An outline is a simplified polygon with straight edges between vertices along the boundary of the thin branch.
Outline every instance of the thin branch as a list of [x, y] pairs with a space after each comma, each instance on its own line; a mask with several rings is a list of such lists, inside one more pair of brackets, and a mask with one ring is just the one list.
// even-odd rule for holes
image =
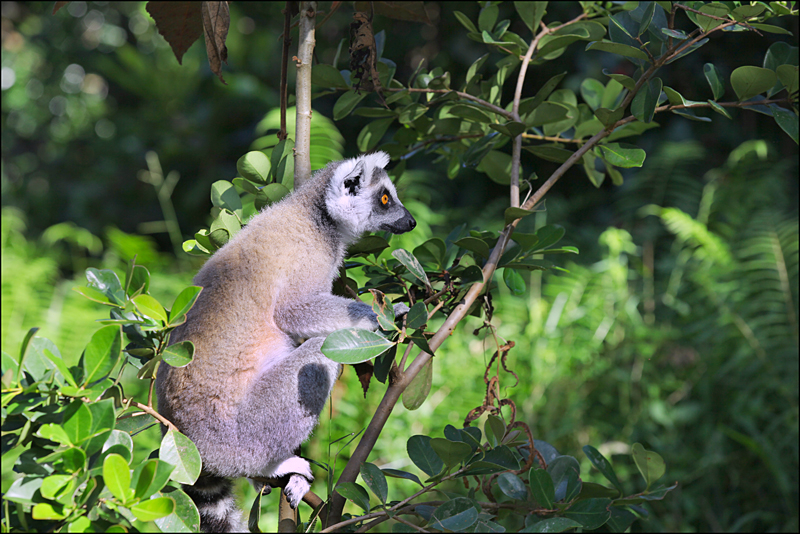
[[515, 120], [513, 114], [500, 107], [465, 92], [446, 89], [410, 88], [384, 88], [385, 91], [391, 91], [393, 92], [404, 91], [426, 93], [441, 93], [439, 94], [455, 92], [459, 96], [466, 99], [471, 100], [488, 108], [492, 111], [510, 120]]
[[[686, 11], [695, 13], [714, 20], [722, 21], [726, 22], [730, 22], [730, 19], [726, 18], [719, 17], [702, 12], [681, 4], [674, 4], [675, 7], [682, 9]], [[736, 25], [737, 24], [747, 28], [752, 31], [756, 32], [760, 36], [764, 36], [757, 29], [750, 25], [744, 22], [734, 21]]]
[[583, 140], [579, 139], [570, 139], [559, 137], [548, 136], [523, 133], [522, 137], [526, 139], [549, 141], [564, 143], [573, 143], [580, 144], [584, 142]]
[[299, 39], [297, 59], [296, 98], [296, 132], [294, 158], [295, 166], [294, 172], [295, 188], [299, 187], [311, 177], [310, 150], [311, 98], [311, 77], [313, 53], [315, 45], [314, 25], [316, 14], [317, 2], [311, 1], [305, 1], [301, 4], [299, 24]]
[[130, 401], [130, 405], [136, 407], [140, 409], [146, 413], [154, 417], [169, 428], [170, 430], [179, 431], [175, 425], [161, 415], [155, 410], [151, 407], [136, 401]]

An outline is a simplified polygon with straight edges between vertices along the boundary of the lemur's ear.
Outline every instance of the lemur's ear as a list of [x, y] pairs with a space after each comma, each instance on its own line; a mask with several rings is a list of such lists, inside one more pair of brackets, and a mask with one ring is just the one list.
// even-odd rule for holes
[[346, 189], [348, 194], [353, 196], [357, 195], [362, 185], [362, 181], [364, 177], [364, 162], [359, 160], [351, 173], [344, 177], [343, 184]]

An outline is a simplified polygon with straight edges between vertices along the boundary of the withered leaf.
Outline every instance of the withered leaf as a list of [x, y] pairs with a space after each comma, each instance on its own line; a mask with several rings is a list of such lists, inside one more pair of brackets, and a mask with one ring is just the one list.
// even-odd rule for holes
[[420, 22], [433, 25], [428, 17], [422, 2], [411, 1], [407, 2], [403, 1], [396, 1], [362, 2], [355, 2], [355, 11], [370, 12], [370, 3], [374, 8], [374, 14], [397, 20], [405, 20], [415, 22]]
[[182, 64], [182, 57], [191, 46], [203, 33], [203, 21], [201, 13], [201, 3], [188, 1], [149, 1], [146, 6], [146, 10], [154, 20], [158, 31], [170, 45], [179, 63]]
[[65, 1], [56, 1], [54, 5], [52, 13], [52, 15], [54, 15], [63, 7], [69, 2]]
[[221, 71], [221, 65], [224, 61], [227, 65], [227, 49], [225, 43], [230, 24], [230, 18], [229, 7], [227, 1], [204, 1], [202, 4], [202, 15], [203, 29], [208, 57], [211, 70], [217, 75], [222, 83], [227, 85], [222, 76]]
[[354, 369], [357, 374], [363, 390], [365, 398], [369, 387], [370, 381], [373, 375], [373, 363], [369, 361], [358, 363], [353, 365]]

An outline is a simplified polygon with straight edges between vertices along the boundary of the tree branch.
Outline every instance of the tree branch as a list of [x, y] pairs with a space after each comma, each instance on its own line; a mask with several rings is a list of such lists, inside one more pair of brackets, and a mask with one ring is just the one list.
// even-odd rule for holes
[[311, 95], [311, 77], [313, 53], [315, 44], [314, 26], [316, 15], [317, 1], [304, 1], [301, 6], [299, 24], [299, 41], [297, 59], [296, 97], [296, 127], [294, 156], [295, 160], [294, 176], [295, 180], [295, 190], [311, 177], [310, 151]]

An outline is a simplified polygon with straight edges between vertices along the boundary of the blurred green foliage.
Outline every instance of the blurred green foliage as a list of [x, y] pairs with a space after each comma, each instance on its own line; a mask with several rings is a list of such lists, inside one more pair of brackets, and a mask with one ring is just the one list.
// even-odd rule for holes
[[[518, 343], [508, 356], [521, 384], [502, 384], [538, 437], [579, 458], [579, 447], [592, 442], [609, 458], [629, 452], [624, 444], [639, 441], [663, 454], [678, 488], [671, 498], [653, 505], [653, 519], [636, 527], [651, 530], [798, 530], [798, 303], [797, 148], [766, 116], [739, 111], [735, 121], [691, 122], [676, 116], [656, 116], [663, 127], [641, 138], [649, 156], [640, 172], [626, 174], [623, 187], [589, 188], [578, 170], [567, 176], [547, 198], [547, 211], [522, 221], [523, 232], [555, 221], [567, 228], [565, 243], [579, 246], [582, 256], [564, 266], [569, 273], [530, 273], [526, 297], [513, 298], [504, 286], [494, 303], [499, 336]], [[72, 291], [88, 265], [120, 270], [133, 254], [153, 272], [151, 293], [167, 303], [189, 282], [198, 264], [170, 256], [173, 247], [166, 234], [142, 236], [142, 224], [168, 218], [150, 186], [137, 179], [150, 149], [157, 153], [166, 171], [176, 170], [183, 177], [172, 196], [184, 238], [207, 222], [209, 184], [235, 176], [235, 160], [250, 148], [258, 122], [277, 105], [280, 6], [233, 3], [226, 88], [207, 69], [201, 44], [192, 47], [179, 66], [140, 3], [89, 4], [75, 1], [51, 17], [52, 4], [3, 2], [2, 350], [15, 354], [28, 327], [42, 326], [41, 334], [55, 342], [68, 365], [74, 365], [104, 312]], [[492, 340], [468, 334], [483, 323], [473, 318], [437, 352], [431, 398], [414, 414], [398, 408], [369, 459], [380, 466], [400, 468], [407, 437], [451, 424], [457, 427], [485, 395], [478, 377], [495, 348]], [[392, 243], [410, 250], [442, 229], [466, 221], [471, 226], [496, 229], [507, 195], [505, 189], [464, 168], [456, 185], [422, 156], [414, 157], [401, 181], [401, 197], [420, 223], [416, 231]], [[458, 8], [475, 20], [478, 5], [430, 4], [433, 27], [394, 21], [384, 27], [389, 34], [383, 56], [396, 59], [399, 78], [407, 78], [422, 58], [461, 76], [483, 48], [441, 24]], [[325, 444], [364, 427], [382, 392], [375, 386], [364, 397], [354, 373], [347, 369], [305, 454], [329, 461]], [[742, 63], [760, 64], [765, 48], [757, 36], [743, 35], [735, 49], [713, 41], [680, 64], [680, 69], [700, 69], [710, 56], [727, 73]], [[346, 36], [349, 13], [336, 13], [317, 36], [322, 62], [331, 62], [339, 40]], [[603, 56], [591, 63], [569, 51], [560, 61], [574, 63], [574, 73], [563, 82], [576, 91], [584, 76], [621, 68]], [[355, 136], [370, 119], [353, 115], [336, 124], [347, 138], [347, 155], [355, 152]], [[675, 86], [684, 94], [694, 94], [698, 78], [686, 75]], [[616, 459], [615, 466], [624, 480], [636, 470], [632, 461]], [[139, 437], [143, 450], [158, 446], [158, 431]], [[551, 62], [541, 66], [536, 78], [549, 79], [560, 67]], [[334, 99], [314, 101], [320, 112], [331, 117]], [[537, 160], [536, 173], [544, 177], [555, 167]], [[4, 457], [3, 490], [12, 482]], [[251, 500], [255, 490], [241, 486]]]

